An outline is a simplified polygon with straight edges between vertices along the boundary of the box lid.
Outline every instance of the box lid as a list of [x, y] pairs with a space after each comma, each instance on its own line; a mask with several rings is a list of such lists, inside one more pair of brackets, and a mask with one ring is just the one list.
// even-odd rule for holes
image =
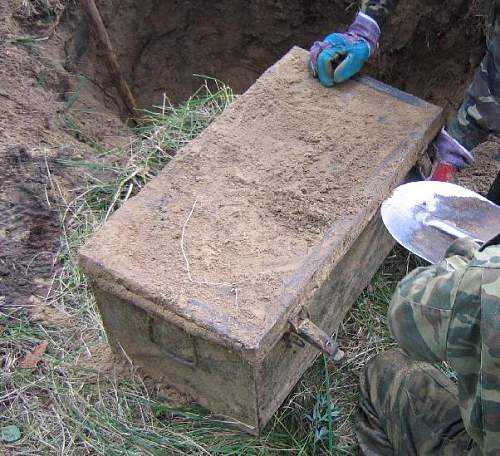
[[173, 161], [135, 197], [125, 203], [80, 251], [83, 268], [96, 285], [131, 300], [157, 315], [254, 358], [263, 356], [288, 328], [287, 320], [301, 306], [307, 306], [307, 297], [349, 248], [376, 212], [385, 196], [401, 181], [440, 127], [442, 109], [368, 78], [360, 78], [327, 90], [307, 72], [308, 52], [294, 47], [195, 140], [181, 150]]

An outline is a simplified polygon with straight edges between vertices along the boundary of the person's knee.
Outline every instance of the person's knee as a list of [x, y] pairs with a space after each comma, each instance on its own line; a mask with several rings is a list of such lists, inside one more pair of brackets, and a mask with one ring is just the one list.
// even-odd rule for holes
[[365, 370], [365, 377], [371, 382], [381, 382], [388, 383], [398, 375], [403, 370], [407, 370], [413, 362], [400, 350], [391, 350], [379, 354], [370, 359], [367, 364]]
[[368, 362], [365, 370], [361, 377], [361, 394], [363, 398], [385, 413], [390, 413], [391, 407], [399, 401], [410, 396], [414, 399], [415, 403], [425, 403], [429, 396], [435, 394], [445, 395], [453, 398], [456, 393], [456, 386], [440, 371], [428, 363], [412, 360], [400, 350], [392, 350], [378, 355], [373, 358]]
[[404, 353], [398, 350], [392, 350], [377, 355], [370, 359], [361, 377], [361, 394], [368, 399], [373, 405], [384, 408], [390, 402], [390, 398], [399, 391], [402, 385], [405, 381], [415, 362], [410, 360]]

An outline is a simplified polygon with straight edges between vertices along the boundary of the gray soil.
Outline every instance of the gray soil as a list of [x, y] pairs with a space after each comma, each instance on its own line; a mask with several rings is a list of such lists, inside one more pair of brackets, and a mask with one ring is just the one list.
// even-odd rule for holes
[[84, 266], [94, 278], [111, 275], [107, 287], [118, 283], [165, 308], [251, 347], [280, 319], [286, 304], [279, 297], [285, 294], [289, 278], [297, 272], [332, 225], [335, 242], [349, 244], [349, 236], [355, 238], [398, 177], [403, 178], [417, 154], [438, 128], [439, 109], [427, 104], [417, 106], [403, 102], [362, 84], [352, 82], [333, 90], [323, 88], [306, 72], [307, 52], [297, 49], [269, 71], [204, 133], [184, 149], [168, 167], [135, 198], [126, 203], [83, 250]]

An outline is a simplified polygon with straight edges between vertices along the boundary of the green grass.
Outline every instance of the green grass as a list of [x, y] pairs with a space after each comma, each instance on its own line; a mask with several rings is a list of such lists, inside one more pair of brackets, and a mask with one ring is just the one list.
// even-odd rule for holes
[[38, 56], [39, 55], [38, 51], [39, 43], [47, 40], [47, 37], [22, 36], [21, 36], [16, 36], [12, 37], [8, 37], [0, 40], [0, 44], [10, 45], [21, 46], [26, 48]]
[[[117, 371], [94, 362], [106, 346], [106, 337], [86, 278], [78, 267], [76, 251], [107, 218], [129, 198], [141, 190], [172, 158], [186, 144], [198, 135], [234, 100], [230, 88], [211, 80], [212, 90], [206, 85], [184, 104], [175, 107], [165, 104], [156, 110], [147, 113], [129, 148], [104, 153], [97, 147], [98, 161], [59, 160], [51, 165], [75, 168], [86, 177], [86, 185], [74, 190], [70, 200], [60, 191], [61, 234], [60, 269], [55, 276], [47, 302], [57, 317], [34, 322], [23, 309], [0, 309], [0, 352], [2, 359], [2, 374], [0, 378], [0, 426], [15, 424], [23, 431], [21, 440], [4, 446], [6, 454], [131, 455], [173, 455], [178, 454], [245, 455], [292, 454], [303, 455], [326, 454], [338, 455], [355, 454], [356, 444], [353, 431], [358, 393], [358, 376], [369, 357], [394, 345], [387, 329], [385, 314], [396, 280], [413, 266], [412, 259], [400, 251], [393, 252], [343, 323], [338, 339], [348, 356], [337, 366], [322, 356], [299, 382], [260, 437], [249, 436], [226, 425], [195, 406], [179, 406], [171, 394], [165, 394], [163, 386], [140, 376], [130, 362], [115, 362]], [[43, 340], [49, 340], [49, 349], [36, 369], [29, 371], [17, 369], [18, 361]], [[58, 191], [57, 181], [51, 179], [53, 190]]]

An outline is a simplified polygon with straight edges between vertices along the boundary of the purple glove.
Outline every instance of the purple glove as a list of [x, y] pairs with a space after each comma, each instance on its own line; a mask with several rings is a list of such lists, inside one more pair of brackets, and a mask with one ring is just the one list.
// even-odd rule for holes
[[445, 129], [442, 129], [441, 133], [436, 137], [433, 143], [437, 151], [437, 157], [439, 161], [447, 163], [459, 169], [461, 169], [471, 165], [474, 161], [472, 154], [456, 140], [452, 137], [449, 134]]
[[354, 40], [363, 39], [367, 42], [370, 48], [370, 58], [374, 55], [378, 49], [381, 31], [377, 22], [372, 18], [362, 12], [359, 12], [356, 17], [354, 22], [350, 26], [345, 34], [346, 35]]

